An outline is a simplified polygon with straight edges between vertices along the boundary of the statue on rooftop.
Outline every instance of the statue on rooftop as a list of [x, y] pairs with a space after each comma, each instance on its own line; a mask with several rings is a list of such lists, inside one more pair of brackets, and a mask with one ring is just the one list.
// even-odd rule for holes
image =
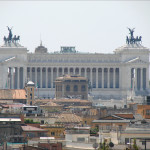
[[142, 42], [141, 38], [142, 40], [142, 36], [138, 36], [140, 37], [137, 36], [135, 39], [133, 34], [134, 32], [134, 30], [135, 28], [132, 29], [128, 28], [130, 32], [129, 34], [130, 34], [129, 38], [127, 35], [126, 39], [126, 43], [129, 44], [138, 44]]
[[7, 26], [9, 33], [8, 38], [8, 42], [11, 42], [12, 40], [12, 35], [13, 37], [12, 31], [12, 27], [10, 28]]
[[129, 35], [130, 33], [132, 39], [133, 38], [135, 37], [133, 36], [134, 30], [135, 28], [132, 29], [128, 28], [130, 32]]
[[5, 45], [7, 43], [11, 43], [11, 42], [15, 44], [16, 44], [17, 41], [20, 41], [20, 36], [13, 35], [15, 36], [13, 38], [12, 29], [13, 27], [10, 28], [7, 26], [9, 33], [8, 37], [4, 36], [3, 41], [4, 39]]

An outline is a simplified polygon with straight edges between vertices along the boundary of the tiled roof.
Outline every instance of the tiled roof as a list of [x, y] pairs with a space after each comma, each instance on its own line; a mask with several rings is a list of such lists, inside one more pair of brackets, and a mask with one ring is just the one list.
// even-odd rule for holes
[[134, 115], [132, 114], [125, 114], [121, 113], [123, 114], [114, 114], [117, 116], [127, 119], [134, 119]]
[[16, 108], [20, 108], [24, 106], [24, 104], [5, 104], [1, 106], [3, 107], [7, 107], [7, 108], [11, 107]]
[[43, 107], [44, 106], [62, 106], [60, 105], [52, 102], [48, 102], [48, 103], [44, 105], [39, 105]]
[[5, 100], [12, 99], [27, 99], [26, 96], [26, 91], [23, 89], [1, 89], [0, 92], [0, 99], [4, 99], [2, 100], [7, 99]]
[[89, 103], [91, 102], [87, 100], [75, 99], [55, 99], [57, 100], [53, 100], [53, 102], [80, 102], [85, 103]]
[[70, 114], [72, 113], [68, 114], [62, 114], [58, 115], [58, 119], [57, 117], [56, 122], [67, 123], [78, 123], [82, 121], [82, 118], [81, 117], [74, 114]]
[[47, 130], [35, 127], [31, 126], [21, 126], [23, 131], [41, 131], [42, 132], [47, 131]]

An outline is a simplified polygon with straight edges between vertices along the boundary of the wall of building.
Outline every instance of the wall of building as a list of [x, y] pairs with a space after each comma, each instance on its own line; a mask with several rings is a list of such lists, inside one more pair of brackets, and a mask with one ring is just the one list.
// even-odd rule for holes
[[143, 115], [141, 116], [145, 119], [150, 119], [150, 105], [137, 105], [137, 114]]

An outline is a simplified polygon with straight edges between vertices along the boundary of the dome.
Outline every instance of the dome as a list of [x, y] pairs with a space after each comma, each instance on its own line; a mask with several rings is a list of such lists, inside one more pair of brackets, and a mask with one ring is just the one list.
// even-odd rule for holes
[[35, 49], [35, 53], [47, 53], [47, 48], [42, 45], [42, 41], [40, 45], [41, 46], [39, 46]]
[[30, 80], [27, 84], [27, 86], [34, 86], [35, 84], [31, 81]]

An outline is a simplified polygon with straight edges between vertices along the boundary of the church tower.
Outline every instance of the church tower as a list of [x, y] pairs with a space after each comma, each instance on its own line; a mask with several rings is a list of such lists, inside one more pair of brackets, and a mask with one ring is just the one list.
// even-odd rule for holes
[[26, 88], [27, 96], [27, 104], [29, 105], [33, 105], [34, 103], [34, 90], [35, 84], [31, 81], [29, 81], [26, 85], [25, 90]]

